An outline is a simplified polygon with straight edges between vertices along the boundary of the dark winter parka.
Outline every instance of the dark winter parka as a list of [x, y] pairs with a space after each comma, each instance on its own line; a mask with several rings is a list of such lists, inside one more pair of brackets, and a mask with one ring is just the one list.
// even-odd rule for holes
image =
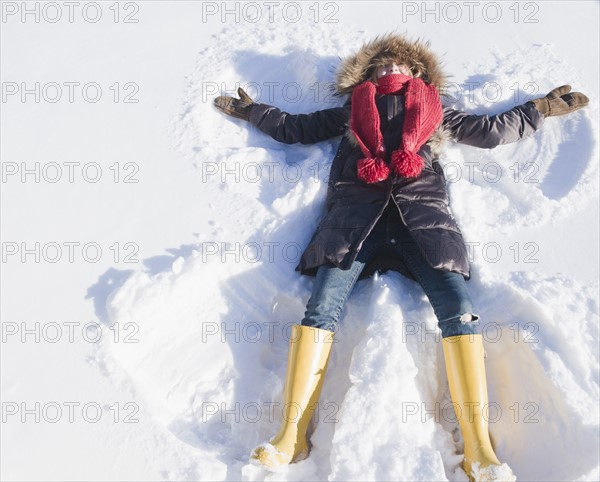
[[[450, 210], [445, 177], [438, 160], [441, 138], [483, 148], [492, 148], [502, 144], [515, 142], [532, 134], [542, 125], [544, 117], [530, 102], [498, 115], [472, 115], [445, 107], [441, 127], [418, 152], [425, 162], [422, 172], [417, 178], [400, 178], [392, 176], [385, 181], [369, 184], [357, 178], [357, 162], [364, 156], [349, 129], [351, 107], [349, 99], [343, 107], [331, 108], [309, 114], [291, 115], [267, 104], [256, 104], [251, 110], [250, 123], [280, 142], [310, 144], [343, 135], [330, 170], [325, 213], [303, 254], [296, 270], [313, 276], [320, 265], [331, 263], [342, 269], [349, 269], [367, 237], [386, 209], [397, 209], [401, 219], [429, 264], [436, 269], [458, 272], [468, 279], [470, 271], [466, 247], [460, 230]], [[337, 94], [351, 94], [353, 88], [371, 77], [375, 68], [393, 61], [409, 66], [413, 74], [441, 89], [445, 81], [437, 60], [426, 44], [409, 41], [397, 35], [390, 34], [365, 44], [357, 54], [343, 61], [336, 77]], [[376, 102], [380, 115], [381, 128], [387, 153], [393, 152], [400, 144], [403, 119], [403, 97], [398, 95], [377, 95]], [[383, 258], [379, 255], [368, 264], [360, 277], [365, 277], [377, 270], [393, 269], [413, 278], [400, 259]]]

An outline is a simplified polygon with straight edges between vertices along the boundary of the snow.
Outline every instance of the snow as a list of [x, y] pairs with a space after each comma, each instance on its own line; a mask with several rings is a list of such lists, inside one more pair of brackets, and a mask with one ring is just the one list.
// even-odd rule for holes
[[[102, 3], [104, 21], [23, 22], [2, 12], [2, 82], [99, 82], [107, 92], [112, 83], [138, 82], [140, 103], [89, 102], [20, 102], [9, 96], [2, 104], [2, 173], [15, 163], [61, 163], [65, 173], [57, 183], [10, 176], [2, 181], [2, 247], [45, 245], [40, 261], [7, 254], [2, 266], [2, 478], [18, 480], [468, 480], [460, 467], [462, 442], [451, 407], [435, 316], [419, 285], [393, 272], [360, 281], [347, 303], [335, 341], [317, 413], [310, 456], [281, 473], [270, 473], [248, 463], [249, 451], [277, 433], [291, 325], [300, 322], [313, 282], [293, 270], [322, 213], [328, 169], [340, 139], [307, 146], [279, 144], [244, 122], [223, 116], [212, 107], [212, 98], [242, 85], [255, 99], [298, 114], [342, 104], [328, 90], [339, 61], [373, 36], [396, 29], [429, 40], [455, 82], [453, 106], [476, 114], [500, 112], [567, 82], [590, 97], [590, 106], [566, 117], [547, 119], [542, 129], [522, 142], [489, 150], [449, 144], [442, 162], [448, 176], [453, 211], [473, 252], [472, 279], [467, 283], [483, 324], [490, 403], [490, 428], [499, 458], [510, 465], [518, 480], [599, 480], [598, 179], [598, 3], [573, 1], [566, 10], [558, 2], [484, 3], [469, 22], [467, 1], [457, 22], [448, 3], [429, 2], [433, 14], [421, 18], [422, 2], [329, 2], [301, 5], [299, 21], [290, 21], [296, 4], [286, 2], [269, 18], [264, 4], [229, 3], [241, 13], [221, 20], [220, 2], [137, 2], [139, 23], [112, 22], [108, 3]], [[65, 176], [68, 161], [101, 164], [103, 176], [98, 183], [85, 182], [78, 170], [72, 183]], [[64, 242], [97, 243], [104, 253], [98, 262], [87, 262], [77, 246], [71, 263]], [[113, 182], [115, 161], [122, 177], [133, 172], [124, 164], [137, 162], [136, 183]], [[87, 403], [101, 406], [101, 422], [89, 423], [80, 407]], [[90, 342], [84, 324], [92, 323], [103, 335]], [[62, 245], [62, 258], [53, 263], [50, 242]], [[39, 324], [40, 341], [23, 333]], [[38, 403], [40, 419], [22, 412]], [[56, 405], [63, 408], [59, 421], [50, 423]], [[63, 335], [58, 342], [49, 342], [56, 325]], [[77, 403], [71, 422], [65, 404]], [[77, 323], [70, 342], [66, 323]], [[253, 4], [264, 10], [255, 22]], [[503, 18], [488, 21], [498, 7]], [[122, 15], [134, 11], [121, 3]]]

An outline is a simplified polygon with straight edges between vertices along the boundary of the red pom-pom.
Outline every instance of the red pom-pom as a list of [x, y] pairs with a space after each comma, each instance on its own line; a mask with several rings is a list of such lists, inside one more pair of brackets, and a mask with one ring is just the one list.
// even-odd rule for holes
[[391, 166], [395, 173], [401, 176], [409, 178], [417, 177], [421, 173], [424, 163], [423, 159], [415, 152], [411, 151], [395, 151], [392, 153]]
[[385, 180], [389, 177], [390, 170], [388, 166], [382, 158], [376, 157], [378, 158], [364, 158], [359, 161], [357, 166], [358, 170], [358, 177], [367, 183], [373, 183]]

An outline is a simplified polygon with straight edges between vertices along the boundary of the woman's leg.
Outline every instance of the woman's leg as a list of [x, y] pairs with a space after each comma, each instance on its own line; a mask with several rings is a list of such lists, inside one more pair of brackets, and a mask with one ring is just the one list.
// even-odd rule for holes
[[250, 457], [250, 462], [272, 470], [277, 470], [291, 463], [299, 461], [309, 456], [310, 447], [306, 433], [317, 404], [327, 367], [333, 340], [333, 334], [329, 331], [301, 325], [293, 325], [289, 348], [286, 378], [283, 395], [282, 419], [279, 431], [269, 442], [260, 445], [254, 449]]
[[382, 244], [384, 232], [382, 223], [379, 223], [366, 239], [355, 261], [348, 270], [343, 270], [333, 265], [322, 265], [318, 269], [312, 293], [307, 304], [305, 315], [300, 323], [305, 326], [310, 326], [335, 332], [346, 301], [364, 267]]
[[367, 261], [375, 252], [380, 241], [381, 229], [376, 228], [366, 240], [356, 260], [349, 270], [342, 270], [334, 266], [321, 266], [318, 271], [312, 295], [308, 303], [306, 315], [301, 324], [292, 327], [284, 393], [284, 416], [278, 433], [269, 442], [256, 447], [250, 457], [251, 462], [273, 470], [277, 470], [291, 463], [301, 460], [307, 456], [310, 450], [310, 445], [305, 434], [319, 399], [333, 340], [333, 335], [345, 301]]
[[414, 277], [422, 286], [432, 305], [442, 332], [442, 345], [451, 397], [456, 409], [456, 413], [464, 440], [464, 469], [471, 480], [480, 481], [515, 480], [510, 468], [498, 460], [490, 441], [488, 423], [486, 416], [488, 405], [487, 383], [485, 370], [483, 341], [477, 321], [479, 317], [473, 313], [473, 308], [464, 277], [460, 274], [433, 269], [427, 262], [410, 236], [407, 229], [403, 228], [401, 235], [401, 254]]
[[438, 325], [444, 338], [453, 336], [479, 333], [479, 316], [473, 313], [473, 304], [464, 277], [458, 273], [436, 269], [430, 266], [412, 238], [404, 225], [398, 235], [397, 251], [404, 261], [411, 273], [424, 290], [431, 304], [438, 321]]
[[433, 308], [438, 320], [438, 325], [444, 338], [461, 335], [476, 334], [480, 333], [478, 320], [479, 316], [473, 312], [473, 304], [469, 294], [464, 277], [458, 273], [441, 271], [421, 264], [416, 265], [415, 261], [408, 263], [413, 274], [423, 288]]

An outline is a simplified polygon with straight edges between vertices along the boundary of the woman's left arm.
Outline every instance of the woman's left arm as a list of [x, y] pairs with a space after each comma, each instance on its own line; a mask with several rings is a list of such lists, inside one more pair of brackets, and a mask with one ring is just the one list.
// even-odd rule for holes
[[572, 112], [588, 104], [589, 100], [586, 96], [578, 92], [570, 93], [570, 86], [563, 86], [553, 90], [543, 98], [533, 100], [497, 115], [473, 115], [445, 107], [442, 125], [456, 142], [483, 148], [491, 148], [504, 144], [513, 143], [529, 136], [542, 126], [546, 117], [561, 115]]

